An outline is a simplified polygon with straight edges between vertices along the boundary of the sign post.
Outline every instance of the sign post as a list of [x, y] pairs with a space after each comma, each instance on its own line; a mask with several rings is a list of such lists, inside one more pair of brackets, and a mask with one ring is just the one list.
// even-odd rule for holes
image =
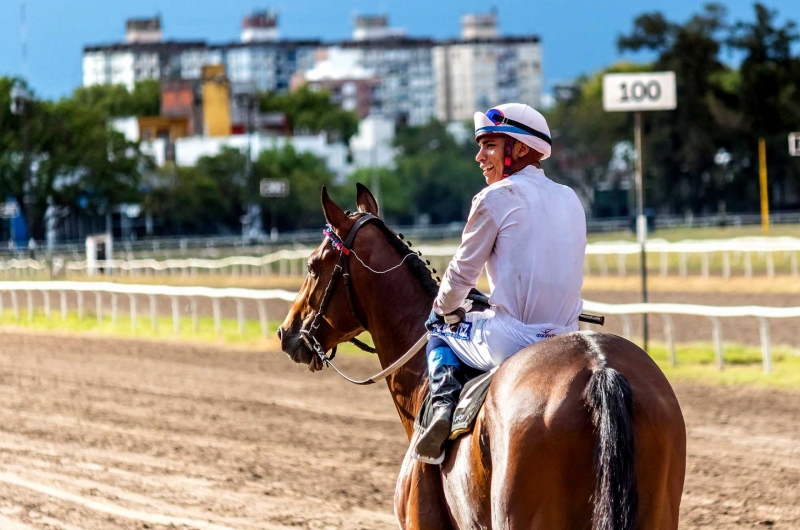
[[768, 235], [770, 226], [769, 215], [768, 187], [767, 172], [765, 138], [759, 138], [758, 144], [759, 162], [759, 178], [760, 196], [762, 231], [764, 235]]
[[794, 132], [789, 134], [789, 154], [792, 156], [800, 156], [800, 132]]
[[[643, 303], [647, 303], [647, 278], [646, 255], [647, 221], [644, 211], [643, 156], [643, 111], [672, 110], [676, 108], [677, 104], [675, 76], [674, 72], [651, 72], [649, 73], [630, 73], [606, 74], [603, 78], [603, 100], [604, 110], [608, 112], [634, 112], [634, 130], [636, 155], [635, 181], [637, 204], [637, 239], [641, 246], [640, 269], [642, 296]], [[648, 350], [648, 317], [646, 312], [643, 316], [643, 350]]]
[[260, 180], [260, 196], [271, 199], [270, 204], [271, 223], [270, 232], [272, 240], [277, 239], [276, 216], [277, 206], [273, 199], [288, 197], [290, 188], [288, 179], [269, 179], [265, 178]]

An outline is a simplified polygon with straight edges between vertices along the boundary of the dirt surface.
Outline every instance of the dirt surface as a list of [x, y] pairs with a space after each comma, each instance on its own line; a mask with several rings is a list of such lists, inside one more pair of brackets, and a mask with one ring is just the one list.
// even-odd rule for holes
[[[13, 332], [0, 334], [0, 529], [60, 528], [67, 529], [288, 529], [393, 529], [392, 498], [396, 476], [407, 442], [384, 384], [362, 388], [350, 386], [328, 371], [312, 375], [280, 354], [130, 340], [95, 339]], [[676, 384], [690, 433], [688, 471], [682, 510], [682, 528], [799, 528], [800, 520], [800, 393]], [[342, 367], [360, 376], [376, 369], [373, 358], [343, 357]]]

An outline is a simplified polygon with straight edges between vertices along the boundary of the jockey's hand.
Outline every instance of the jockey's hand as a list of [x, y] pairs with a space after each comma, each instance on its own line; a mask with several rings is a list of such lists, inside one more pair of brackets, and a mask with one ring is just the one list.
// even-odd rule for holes
[[426, 329], [430, 331], [436, 326], [445, 323], [444, 317], [438, 314], [432, 309], [429, 317], [425, 324]]
[[448, 314], [443, 317], [445, 323], [450, 325], [451, 329], [454, 328], [465, 318], [467, 311], [464, 307], [459, 307], [454, 311]]

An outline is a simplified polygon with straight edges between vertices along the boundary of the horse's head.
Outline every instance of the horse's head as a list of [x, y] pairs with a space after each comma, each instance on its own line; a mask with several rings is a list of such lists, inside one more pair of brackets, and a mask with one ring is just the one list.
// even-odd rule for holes
[[[324, 186], [322, 192], [322, 207], [327, 223], [332, 231], [309, 257], [307, 262], [308, 274], [285, 320], [278, 330], [278, 336], [281, 341], [281, 349], [295, 362], [309, 365], [310, 370], [315, 371], [322, 368], [322, 362], [312, 348], [315, 341], [323, 351], [327, 351], [339, 344], [355, 337], [364, 330], [360, 321], [364, 316], [356, 314], [362, 309], [353, 306], [358, 302], [348, 300], [347, 288], [343, 278], [334, 275], [342, 275], [342, 259], [349, 259], [342, 255], [342, 243], [358, 221], [361, 213], [378, 216], [378, 205], [370, 191], [363, 185], [357, 184], [357, 213], [349, 215], [331, 200]], [[351, 243], [362, 257], [370, 257], [371, 239], [375, 239], [376, 231], [367, 229], [365, 224], [365, 229], [359, 233], [358, 242]], [[326, 290], [330, 291], [322, 308]], [[352, 259], [348, 266], [356, 268]]]

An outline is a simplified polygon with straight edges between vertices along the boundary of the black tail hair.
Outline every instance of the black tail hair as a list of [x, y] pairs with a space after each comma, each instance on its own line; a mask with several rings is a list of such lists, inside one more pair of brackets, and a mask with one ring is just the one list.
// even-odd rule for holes
[[633, 411], [633, 399], [632, 390], [628, 381], [621, 373], [609, 367], [604, 362], [592, 375], [585, 390], [584, 397], [591, 413], [591, 417], [597, 436], [594, 457], [596, 480], [593, 498], [593, 513], [592, 530], [629, 530], [633, 528], [637, 519], [638, 495], [634, 465], [634, 453], [635, 447], [632, 421]]

